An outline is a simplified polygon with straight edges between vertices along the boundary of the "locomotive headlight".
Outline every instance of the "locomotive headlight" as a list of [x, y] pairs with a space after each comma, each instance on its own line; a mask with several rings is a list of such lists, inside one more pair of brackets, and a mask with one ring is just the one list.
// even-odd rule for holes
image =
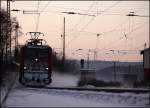
[[24, 70], [27, 70], [27, 68], [28, 67], [24, 66]]
[[45, 68], [45, 70], [48, 70], [50, 68]]
[[34, 61], [37, 62], [40, 60], [37, 58], [35, 58]]

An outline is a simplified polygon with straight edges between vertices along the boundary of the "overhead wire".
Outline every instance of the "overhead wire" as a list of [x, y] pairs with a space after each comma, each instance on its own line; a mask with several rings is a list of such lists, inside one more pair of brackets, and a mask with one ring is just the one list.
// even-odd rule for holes
[[[36, 28], [35, 30], [37, 33], [39, 25], [39, 20], [40, 14], [37, 14], [37, 17]], [[39, 10], [40, 0], [38, 0], [37, 9], [37, 13]]]
[[79, 37], [80, 32], [84, 30], [95, 18], [94, 16], [93, 18], [91, 18], [89, 22], [80, 30], [78, 36], [76, 36], [71, 40], [68, 42], [66, 46], [67, 46], [78, 37]]
[[101, 12], [105, 12], [109, 10], [120, 3], [121, 1], [122, 0], [115, 2], [115, 3], [107, 8], [106, 8]]
[[[70, 9], [68, 10], [72, 9], [70, 10], [80, 11], [84, 12], [88, 10], [77, 9], [73, 8], [62, 7], [58, 6], [50, 6], [54, 8], [65, 9]], [[91, 12], [95, 12], [97, 11], [92, 11], [91, 9]]]
[[[50, 6], [54, 8], [65, 9], [70, 9], [68, 10], [72, 9], [71, 10], [79, 11], [83, 11], [84, 12], [88, 10], [79, 9], [71, 8], [70, 8], [58, 6]], [[98, 11], [98, 13], [101, 12], [107, 11], [108, 10], [118, 4], [118, 3], [122, 0], [118, 1], [109, 7], [102, 11]], [[92, 11], [91, 9], [91, 12], [97, 13], [97, 9], [96, 11]], [[102, 2], [102, 1], [101, 0], [101, 2]]]
[[[125, 50], [117, 50], [121, 52], [121, 51], [126, 51], [122, 53], [123, 55], [127, 55], [127, 54], [139, 54], [140, 53], [140, 50], [135, 50], [138, 49], [139, 47], [144, 47], [144, 44], [141, 45], [139, 47], [136, 48], [134, 48], [134, 50], [127, 50], [126, 48]], [[143, 27], [144, 24], [146, 24], [147, 22], [144, 22], [143, 24], [140, 25], [140, 26], [138, 26], [135, 29], [129, 32], [129, 34], [139, 29], [139, 28]], [[115, 44], [122, 39], [116, 40], [116, 43]], [[109, 45], [110, 47], [111, 45]], [[122, 38], [123, 39], [123, 38]], [[114, 42], [115, 42], [115, 41]], [[112, 44], [112, 43], [111, 43]], [[118, 46], [117, 46], [118, 47]]]
[[[98, 50], [101, 51], [103, 49], [104, 49], [109, 46], [110, 46], [115, 43], [115, 44], [121, 40], [124, 39], [124, 36], [121, 37], [111, 42], [102, 48]], [[126, 34], [127, 35], [129, 35], [133, 32], [141, 28], [142, 26], [143, 28], [143, 25], [147, 24], [148, 21], [145, 22], [135, 28], [131, 31]]]
[[[117, 29], [118, 27], [124, 25], [128, 20], [129, 19], [125, 19], [123, 22], [112, 29], [108, 30], [109, 31], [100, 32], [101, 35], [105, 35], [109, 33], [116, 32], [114, 31], [119, 31], [126, 30], [126, 28]], [[96, 35], [97, 33], [98, 32], [94, 32], [82, 31], [77, 31], [80, 32], [86, 33], [92, 35]]]
[[[96, 17], [92, 17], [85, 26], [83, 26], [81, 30], [79, 32], [78, 36], [74, 36], [74, 38], [68, 42], [66, 46], [67, 46], [78, 37], [82, 30], [83, 31], [95, 18]], [[89, 12], [91, 8], [95, 5], [95, 1], [94, 4], [93, 2], [87, 11], [87, 14]], [[77, 23], [74, 28], [79, 24], [79, 23]], [[86, 16], [82, 17], [85, 18], [85, 17]], [[80, 22], [82, 20], [78, 21]]]
[[[145, 22], [139, 26], [133, 29], [133, 27], [131, 31], [130, 28], [131, 27], [127, 27], [129, 28], [128, 35], [129, 35], [133, 32], [140, 28], [148, 22], [147, 20], [146, 22]], [[120, 36], [120, 38], [107, 45], [107, 46], [111, 46], [114, 42], [116, 44], [118, 42], [124, 38], [121, 38]], [[130, 26], [130, 20], [129, 22], [129, 26]], [[127, 35], [126, 33], [125, 35]], [[104, 46], [104, 48], [105, 48], [105, 47]]]
[[144, 42], [143, 44], [142, 44], [135, 48], [135, 50], [139, 49], [140, 50], [139, 48], [143, 48], [144, 50], [145, 44]]
[[[105, 9], [104, 8], [104, 12], [108, 11], [109, 10], [121, 2], [119, 1], [117, 2]], [[95, 18], [94, 16], [84, 27], [80, 30], [80, 32], [84, 30]], [[69, 41], [67, 45], [68, 45], [80, 35], [78, 33], [78, 36], [77, 36], [70, 41]]]
[[[89, 24], [86, 24], [79, 32], [83, 32], [84, 28], [86, 28], [86, 25], [89, 25]], [[44, 8], [46, 8], [48, 6], [48, 3], [47, 3], [47, 6], [45, 5], [45, 7], [43, 8], [43, 10], [41, 11], [41, 13], [44, 12], [45, 9]], [[38, 2], [38, 9], [37, 9], [39, 11], [39, 5], [40, 3]], [[133, 31], [132, 29], [131, 31], [130, 30], [128, 35], [130, 34], [130, 32], [132, 33], [131, 31]], [[92, 19], [89, 22], [90, 23], [92, 21]], [[39, 22], [39, 21], [36, 21]], [[38, 23], [37, 23], [38, 26]], [[110, 9], [108, 8], [108, 9]], [[38, 19], [39, 20], [39, 18]], [[38, 29], [38, 27], [37, 28]], [[117, 4], [117, 3], [116, 3]], [[40, 16], [40, 15], [39, 15]], [[94, 17], [95, 18], [95, 17]], [[82, 30], [83, 29], [83, 30]], [[115, 29], [114, 30], [115, 30]], [[135, 30], [135, 29], [134, 29]], [[111, 32], [111, 31], [110, 32]]]
[[[80, 24], [82, 20], [84, 20], [86, 16], [84, 16], [77, 22], [79, 23], [76, 23], [72, 30], [75, 31], [73, 30], [77, 28], [76, 27]], [[95, 4], [95, 2], [94, 2], [90, 5], [89, 9], [84, 13], [87, 13], [88, 15], [88, 13]]]
[[44, 11], [52, 1], [48, 1], [44, 8], [42, 9], [40, 13], [42, 14]]
[[47, 7], [51, 1], [48, 1], [48, 2], [45, 6], [41, 11], [39, 11], [40, 4], [40, 0], [38, 2], [37, 8], [37, 12], [39, 12], [41, 13], [37, 14], [37, 19], [36, 26], [36, 30], [35, 30], [37, 33], [39, 26], [39, 20], [40, 16], [44, 11]]
[[135, 11], [137, 13], [141, 11], [142, 9], [143, 11], [143, 6], [144, 8], [147, 3], [145, 3], [140, 7], [139, 8], [139, 9]]
[[[133, 32], [133, 30], [132, 30], [130, 31], [129, 29], [129, 34]], [[134, 30], [139, 29], [139, 27], [138, 27], [135, 29]], [[80, 30], [80, 32], [81, 32], [81, 31]], [[121, 37], [121, 39], [122, 39], [122, 38]]]
[[[117, 3], [114, 3], [116, 4], [109, 7], [110, 8], [105, 9], [105, 11], [108, 10], [119, 3], [118, 1]], [[71, 42], [75, 39], [73, 39], [69, 42]], [[97, 56], [97, 55], [98, 54], [94, 55]], [[81, 29], [81, 31], [82, 31], [82, 30]], [[95, 60], [95, 57], [94, 58]]]

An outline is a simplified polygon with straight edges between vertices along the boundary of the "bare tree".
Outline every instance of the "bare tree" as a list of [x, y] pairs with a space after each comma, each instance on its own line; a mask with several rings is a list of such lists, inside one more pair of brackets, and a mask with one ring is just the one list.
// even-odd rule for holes
[[[20, 31], [18, 28], [20, 27], [18, 26], [19, 24], [16, 18], [8, 18], [7, 11], [6, 11], [3, 9], [1, 9], [0, 12], [0, 26], [1, 24], [0, 28], [1, 26], [0, 33], [0, 70], [1, 74], [3, 74], [2, 71], [3, 73], [2, 66], [3, 68], [2, 64], [5, 64], [2, 62], [7, 61], [7, 57], [8, 53], [7, 52], [9, 44], [14, 44], [16, 37], [15, 38], [16, 34], [12, 35], [10, 34], [12, 33], [7, 33], [9, 29], [10, 31], [11, 32], [16, 32], [16, 30], [18, 30], [17, 33], [18, 32], [17, 36], [19, 36], [21, 32]], [[10, 36], [11, 38], [11, 43], [10, 40]], [[7, 24], [10, 23], [12, 24]], [[7, 26], [10, 25], [12, 26]]]
[[7, 45], [9, 36], [7, 34], [7, 23], [8, 19], [7, 16], [7, 12], [6, 11], [2, 9], [0, 12], [0, 23], [1, 27], [0, 32], [0, 70], [2, 67], [2, 62], [4, 58], [4, 50]]

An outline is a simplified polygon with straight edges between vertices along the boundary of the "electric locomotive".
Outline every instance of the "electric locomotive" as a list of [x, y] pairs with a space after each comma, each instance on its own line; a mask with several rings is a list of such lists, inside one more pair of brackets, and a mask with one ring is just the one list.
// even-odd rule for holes
[[27, 44], [22, 47], [21, 50], [21, 56], [20, 67], [19, 78], [19, 82], [24, 85], [44, 85], [42, 84], [46, 85], [51, 83], [52, 79], [51, 80], [52, 68], [52, 48], [50, 46], [46, 45], [46, 41], [42, 39], [38, 39], [39, 35], [43, 34], [44, 37], [44, 34], [40, 32], [27, 32], [31, 35], [31, 39], [27, 40]]

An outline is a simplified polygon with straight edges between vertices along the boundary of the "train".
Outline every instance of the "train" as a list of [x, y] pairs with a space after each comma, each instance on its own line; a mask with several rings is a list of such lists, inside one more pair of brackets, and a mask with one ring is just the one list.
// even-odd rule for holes
[[21, 47], [20, 52], [21, 58], [20, 62], [19, 77], [19, 82], [24, 85], [47, 85], [51, 83], [52, 81], [52, 77], [51, 79], [52, 73], [52, 48], [44, 43], [45, 42], [46, 44], [46, 41], [42, 39], [38, 39], [37, 37], [42, 33], [40, 32], [30, 32], [28, 33], [35, 37], [27, 40], [26, 44]]

